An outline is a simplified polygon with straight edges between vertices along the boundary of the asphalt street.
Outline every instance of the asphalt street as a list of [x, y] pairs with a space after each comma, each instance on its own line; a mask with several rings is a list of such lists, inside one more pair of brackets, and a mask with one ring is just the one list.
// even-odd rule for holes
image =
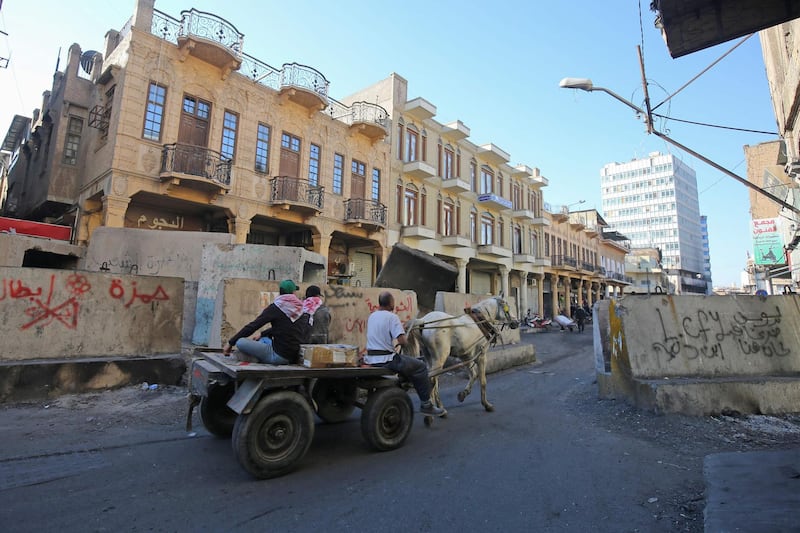
[[344, 424], [317, 424], [313, 445], [297, 470], [283, 477], [264, 481], [253, 480], [235, 461], [229, 441], [209, 436], [194, 414], [195, 432], [185, 432], [186, 390], [177, 386], [152, 390], [145, 385], [95, 394], [64, 397], [49, 402], [0, 406], [0, 524], [4, 531], [392, 531], [541, 531], [546, 532], [703, 531], [703, 459], [709, 452], [733, 449], [703, 434], [712, 422], [650, 415], [596, 397], [590, 333], [555, 332], [522, 336], [537, 347], [537, 362], [489, 375], [488, 394], [496, 412], [483, 411], [477, 386], [463, 404], [455, 398], [466, 382], [458, 373], [442, 378], [442, 396], [450, 415], [427, 428], [419, 415], [405, 447], [384, 454], [371, 451], [361, 438], [358, 409]]

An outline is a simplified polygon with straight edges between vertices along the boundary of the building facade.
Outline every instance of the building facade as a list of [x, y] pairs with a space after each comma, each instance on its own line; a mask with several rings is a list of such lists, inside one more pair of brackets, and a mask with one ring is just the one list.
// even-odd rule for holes
[[[782, 182], [784, 174], [786, 189], [792, 195], [786, 197], [785, 201], [800, 209], [800, 195], [796, 192], [800, 184], [800, 120], [797, 115], [800, 111], [800, 81], [797, 74], [800, 70], [800, 20], [795, 19], [785, 23], [762, 30], [759, 34], [770, 93], [779, 133], [782, 139], [780, 148], [768, 165], [782, 167], [772, 171]], [[785, 242], [787, 269], [785, 273], [791, 290], [800, 290], [800, 249], [800, 214], [784, 209], [780, 212], [786, 222], [785, 227], [787, 232]], [[760, 180], [761, 176], [757, 174], [751, 176], [748, 161], [748, 180]], [[751, 206], [754, 198], [751, 193]]]
[[695, 171], [674, 155], [655, 152], [646, 157], [623, 163], [611, 163], [604, 166], [601, 172], [601, 194], [603, 210], [609, 225], [630, 237], [631, 248], [658, 248], [661, 252], [661, 266], [669, 277], [674, 279], [675, 293], [706, 293], [707, 283], [704, 277], [703, 248], [698, 197]]
[[513, 295], [521, 309], [553, 310], [574, 298], [589, 302], [616, 293], [625, 283], [621, 270], [627, 246], [602, 235], [603, 222], [572, 223], [568, 213], [546, 211], [542, 191], [549, 181], [534, 167], [511, 163], [511, 155], [492, 143], [473, 143], [470, 130], [462, 121], [439, 122], [435, 105], [421, 97], [408, 98], [408, 82], [397, 73], [339, 101], [329, 94], [330, 82], [317, 69], [292, 62], [276, 68], [245, 52], [245, 39], [231, 22], [212, 14], [188, 9], [177, 18], [155, 9], [154, 0], [137, 0], [133, 16], [123, 28], [107, 32], [104, 53], [85, 52], [76, 44], [71, 47], [65, 71], [58, 73], [30, 127], [31, 134], [9, 174], [9, 215], [72, 225], [75, 243], [88, 243], [94, 229], [101, 226], [231, 233], [236, 243], [300, 246], [326, 256], [329, 284], [371, 286], [393, 243], [400, 242], [444, 259], [458, 267], [457, 292]]

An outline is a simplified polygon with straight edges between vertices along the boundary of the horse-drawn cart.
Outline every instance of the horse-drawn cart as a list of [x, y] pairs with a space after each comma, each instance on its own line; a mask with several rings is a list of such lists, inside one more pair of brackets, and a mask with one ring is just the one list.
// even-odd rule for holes
[[231, 438], [234, 455], [245, 470], [257, 478], [266, 479], [286, 474], [294, 468], [308, 451], [315, 432], [314, 413], [324, 422], [335, 423], [348, 419], [356, 406], [361, 409], [361, 429], [363, 437], [372, 448], [379, 451], [393, 450], [402, 446], [411, 430], [414, 410], [412, 402], [406, 391], [408, 384], [400, 382], [392, 372], [384, 368], [366, 367], [310, 368], [299, 365], [278, 366], [243, 362], [217, 353], [204, 351], [191, 365], [191, 401], [186, 428], [191, 429], [192, 408], [199, 403], [201, 418], [206, 429], [216, 437]]

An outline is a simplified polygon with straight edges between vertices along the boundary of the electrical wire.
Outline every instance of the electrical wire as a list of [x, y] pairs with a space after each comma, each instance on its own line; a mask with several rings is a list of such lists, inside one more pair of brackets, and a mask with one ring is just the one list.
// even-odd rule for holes
[[657, 113], [653, 113], [654, 116], [668, 120], [695, 125], [710, 127], [729, 130], [736, 131], [769, 135], [778, 135], [778, 133], [773, 131], [766, 131], [749, 129], [726, 126], [712, 124], [695, 121], [686, 120], [659, 114]]

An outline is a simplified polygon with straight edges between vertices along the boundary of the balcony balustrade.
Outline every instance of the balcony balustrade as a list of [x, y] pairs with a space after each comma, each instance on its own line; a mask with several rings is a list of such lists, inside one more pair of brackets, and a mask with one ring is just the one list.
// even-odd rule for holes
[[329, 105], [325, 112], [335, 119], [344, 122], [357, 132], [374, 141], [380, 140], [387, 136], [389, 132], [389, 125], [388, 112], [382, 107], [378, 105], [362, 101], [354, 102], [350, 107], [329, 97]]
[[160, 176], [162, 180], [174, 179], [176, 184], [182, 184], [195, 188], [210, 190], [228, 190], [231, 182], [231, 161], [217, 152], [204, 147], [175, 143], [163, 146]]
[[360, 227], [364, 227], [369, 230], [376, 230], [386, 228], [387, 207], [376, 200], [359, 198], [352, 198], [344, 201], [345, 214], [344, 219], [345, 224], [354, 224]]
[[321, 110], [327, 108], [329, 101], [328, 96], [329, 82], [323, 75], [314, 68], [296, 63], [283, 64], [280, 74], [280, 88], [279, 93], [285, 98], [310, 110]]
[[280, 205], [288, 210], [309, 211], [318, 213], [323, 210], [324, 188], [319, 186], [311, 186], [306, 180], [287, 176], [277, 176], [271, 179], [271, 190], [270, 203], [273, 205]]

